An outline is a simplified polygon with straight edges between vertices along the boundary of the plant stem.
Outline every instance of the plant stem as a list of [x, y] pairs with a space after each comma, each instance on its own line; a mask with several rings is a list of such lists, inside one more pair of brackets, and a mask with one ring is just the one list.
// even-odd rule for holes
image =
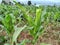
[[14, 44], [12, 40], [12, 35], [10, 33], [10, 44], [13, 45], [14, 45]]

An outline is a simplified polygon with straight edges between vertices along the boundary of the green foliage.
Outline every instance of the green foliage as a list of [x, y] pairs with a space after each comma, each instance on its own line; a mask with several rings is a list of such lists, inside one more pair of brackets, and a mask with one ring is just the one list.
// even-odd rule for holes
[[5, 28], [5, 29], [7, 32], [9, 34], [14, 32], [14, 27], [11, 16], [9, 14], [4, 17], [6, 18], [3, 18], [2, 22]]
[[[46, 23], [46, 26], [48, 23], [50, 23], [54, 21], [54, 23], [56, 23], [55, 20], [57, 19], [57, 20], [60, 20], [60, 8], [59, 7], [55, 7], [55, 6], [47, 6], [45, 7], [45, 6], [39, 6], [40, 7], [32, 6], [31, 4], [30, 6], [25, 5], [23, 6], [14, 1], [15, 2], [15, 5], [11, 6], [11, 5], [4, 5], [4, 4], [0, 4], [0, 8], [1, 10], [0, 10], [0, 24], [5, 27], [3, 27], [7, 34], [9, 35], [7, 36], [9, 38], [9, 41], [8, 41], [9, 43], [6, 43], [5, 45], [15, 45], [13, 44], [15, 41], [16, 45], [25, 45], [26, 42], [26, 40], [23, 40], [20, 44], [17, 44], [16, 40], [17, 41], [17, 38], [19, 35], [27, 27], [26, 31], [28, 29], [29, 32], [34, 39], [32, 40], [33, 45], [34, 45], [35, 42], [36, 42], [39, 36], [41, 36], [45, 30], [44, 30], [45, 27], [44, 27], [44, 24]], [[15, 25], [22, 23], [23, 24], [23, 27], [19, 27]], [[41, 45], [48, 45], [43, 43]], [[5, 39], [3, 37], [1, 39], [3, 39], [2, 41]], [[21, 20], [21, 18], [23, 18], [24, 20]], [[21, 16], [21, 13], [23, 17], [20, 17]], [[22, 22], [24, 22], [25, 23], [25, 25]], [[26, 26], [26, 25], [28, 25]], [[26, 22], [26, 23], [25, 22]]]
[[60, 20], [60, 14], [59, 16], [60, 13], [56, 13], [54, 16], [54, 20], [57, 20], [55, 19]]
[[[30, 15], [27, 15], [29, 14], [25, 12], [27, 11], [22, 9], [26, 9], [22, 6], [17, 4], [18, 7], [20, 8], [24, 15], [23, 15], [25, 19], [26, 19], [29, 26], [33, 28], [30, 30], [30, 35], [31, 33], [32, 37], [34, 37], [33, 41], [31, 42], [35, 43], [39, 36], [40, 35], [44, 32], [42, 24], [42, 20], [41, 16], [42, 18], [41, 12], [42, 14], [42, 10], [41, 9], [37, 9], [36, 12], [36, 16], [34, 20]], [[22, 7], [22, 8], [21, 9], [21, 7]], [[43, 18], [44, 18], [44, 17], [43, 16]]]
[[13, 35], [13, 39], [12, 40], [13, 42], [17, 40], [17, 38], [23, 29], [25, 29], [26, 25], [25, 26], [20, 28], [16, 27], [15, 26], [15, 31]]
[[[3, 13], [1, 13], [1, 15], [0, 15], [0, 21], [4, 27], [4, 30], [7, 32], [8, 36], [7, 36], [9, 38], [9, 43], [5, 44], [5, 45], [8, 45], [9, 44], [9, 45], [14, 45], [14, 43], [17, 40], [17, 38], [23, 29], [25, 29], [26, 26], [20, 28], [20, 27], [19, 28], [15, 26], [15, 23], [17, 21], [17, 18], [19, 18], [19, 21], [21, 18], [19, 18], [20, 15], [19, 15], [20, 11], [17, 11], [18, 8], [17, 8], [16, 7], [14, 8], [14, 7], [11, 7], [10, 5], [5, 5], [5, 6], [3, 5], [4, 7], [1, 8], [6, 10], [5, 11], [1, 10], [1, 11], [3, 11]], [[6, 6], [6, 9], [4, 8]], [[15, 8], [16, 8], [16, 9]], [[19, 22], [20, 23], [20, 22]]]

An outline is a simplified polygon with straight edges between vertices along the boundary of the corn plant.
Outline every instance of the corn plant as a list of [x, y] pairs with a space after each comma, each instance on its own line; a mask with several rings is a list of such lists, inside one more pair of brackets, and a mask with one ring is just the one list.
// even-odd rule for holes
[[[19, 28], [15, 27], [14, 25], [15, 21], [13, 20], [16, 20], [12, 18], [15, 16], [11, 17], [13, 16], [9, 14], [7, 14], [6, 13], [5, 18], [1, 17], [1, 21], [7, 34], [8, 34], [9, 40], [9, 44], [7, 45], [14, 45], [14, 43], [17, 39], [17, 38], [20, 33], [26, 26]], [[6, 44], [5, 43], [5, 45], [6, 45]]]
[[20, 9], [23, 13], [24, 18], [27, 20], [28, 26], [27, 28], [30, 27], [29, 30], [30, 28], [29, 32], [32, 36], [34, 39], [32, 41], [33, 45], [34, 45], [34, 44], [37, 40], [39, 36], [39, 35], [43, 34], [44, 30], [42, 23], [43, 24], [42, 22], [44, 22], [44, 16], [42, 16], [42, 9], [36, 9], [36, 14], [35, 18], [32, 18], [28, 13], [27, 11], [26, 13], [26, 8], [22, 6], [17, 3], [16, 4]]
[[60, 13], [59, 12], [56, 12], [55, 16], [54, 14], [54, 20], [58, 20], [56, 21], [60, 20], [60, 14], [59, 16]]

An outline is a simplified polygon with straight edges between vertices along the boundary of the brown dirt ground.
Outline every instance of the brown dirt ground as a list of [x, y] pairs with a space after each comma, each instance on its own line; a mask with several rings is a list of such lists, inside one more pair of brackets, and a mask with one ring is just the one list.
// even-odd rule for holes
[[[40, 45], [40, 43], [45, 43], [53, 45], [60, 45], [60, 27], [57, 27], [53, 25], [50, 25], [50, 27], [49, 25], [47, 29], [46, 27], [46, 30], [42, 36], [40, 36], [36, 44], [34, 45]], [[33, 39], [31, 35], [27, 32], [21, 32], [19, 39], [18, 37], [18, 42], [19, 42], [24, 39], [27, 39], [32, 40]], [[30, 43], [26, 44], [29, 45], [33, 45]]]
[[[40, 45], [40, 43], [45, 43], [53, 45], [60, 45], [60, 27], [57, 27], [53, 25], [50, 25], [50, 27], [49, 25], [47, 29], [46, 27], [46, 30], [42, 36], [40, 36], [36, 44], [34, 45]], [[32, 40], [33, 39], [32, 36], [27, 32], [29, 31], [22, 31], [18, 38], [18, 42], [22, 41], [23, 39], [27, 39]], [[0, 37], [2, 34], [4, 37], [6, 33], [3, 31], [4, 32], [0, 33]], [[31, 43], [27, 43], [26, 45], [33, 45]]]

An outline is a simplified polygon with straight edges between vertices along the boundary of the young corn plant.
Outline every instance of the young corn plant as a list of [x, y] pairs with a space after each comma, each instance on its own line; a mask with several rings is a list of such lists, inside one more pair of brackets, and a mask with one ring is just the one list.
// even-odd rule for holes
[[[4, 18], [2, 17], [0, 17], [1, 19], [1, 21], [7, 34], [9, 38], [9, 43], [4, 45], [14, 45], [14, 42], [16, 42], [18, 36], [21, 32], [24, 28], [25, 30], [26, 24], [24, 27], [20, 27], [20, 28], [15, 26], [14, 23], [16, 22], [13, 20], [16, 20], [12, 17], [15, 17], [9, 14], [6, 14]], [[16, 45], [17, 45], [17, 44], [16, 43]]]
[[42, 20], [44, 20], [44, 16], [42, 16], [42, 9], [36, 9], [36, 15], [34, 19], [29, 15], [28, 14], [26, 11], [26, 8], [25, 8], [17, 3], [15, 4], [20, 8], [23, 13], [24, 18], [27, 20], [28, 25], [27, 29], [29, 27], [30, 30], [29, 31], [32, 36], [34, 39], [32, 41], [33, 45], [34, 45], [38, 38], [38, 37], [42, 35], [44, 31], [44, 29], [42, 24], [44, 24], [41, 22], [45, 22]]
[[54, 21], [55, 19], [58, 23], [60, 19], [60, 14], [59, 16], [60, 13], [58, 11], [54, 16]]
[[14, 27], [11, 16], [10, 15], [6, 15], [4, 19], [2, 16], [2, 20], [1, 20], [4, 27], [8, 35], [9, 38], [10, 36], [10, 43], [13, 45], [12, 40], [11, 42], [12, 38], [12, 35], [14, 31]]
[[38, 37], [42, 35], [44, 31], [44, 29], [42, 25], [44, 23], [42, 23], [44, 16], [42, 19], [42, 10], [40, 9], [36, 9], [36, 16], [34, 20], [33, 19], [33, 18], [27, 15], [24, 16], [28, 22], [28, 25], [33, 28], [30, 29], [30, 33], [34, 39], [33, 40], [32, 42], [33, 44], [34, 45], [35, 42], [37, 41]]

